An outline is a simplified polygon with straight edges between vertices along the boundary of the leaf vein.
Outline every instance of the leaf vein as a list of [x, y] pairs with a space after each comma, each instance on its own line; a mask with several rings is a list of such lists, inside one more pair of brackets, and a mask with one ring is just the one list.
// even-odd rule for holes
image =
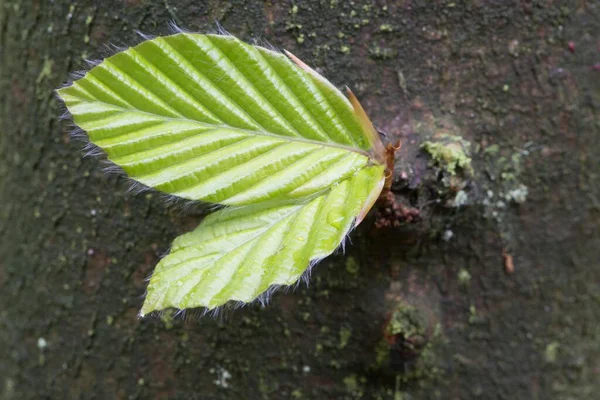
[[306, 106], [298, 97], [292, 89], [278, 72], [268, 60], [260, 51], [253, 47], [254, 52], [270, 67], [279, 83], [283, 85], [295, 101], [294, 104], [288, 103], [294, 108], [301, 108], [304, 112], [303, 114], [308, 117], [311, 121], [313, 126], [317, 125], [316, 126], [317, 130], [314, 132], [320, 136], [326, 141], [333, 141], [333, 139], [327, 134], [325, 130], [311, 112]]
[[[153, 85], [144, 85], [128, 73], [124, 71], [116, 65], [109, 59], [107, 59], [103, 62], [104, 70], [110, 74], [110, 75], [118, 80], [129, 80], [129, 86], [132, 90], [145, 93], [147, 98], [151, 98], [153, 99], [152, 103], [156, 106], [163, 108], [175, 114], [179, 117], [185, 118], [183, 114], [172, 106], [153, 90], [152, 89]], [[170, 117], [167, 115], [158, 113], [154, 115], [158, 115], [164, 117]], [[129, 102], [128, 102], [133, 109], [138, 109]], [[110, 68], [106, 67], [110, 65]], [[115, 75], [115, 73], [119, 74]], [[121, 77], [117, 76], [121, 75]]]
[[259, 96], [264, 103], [269, 105], [269, 108], [277, 114], [281, 121], [283, 126], [287, 128], [288, 132], [298, 137], [304, 137], [301, 133], [297, 131], [295, 127], [290, 124], [290, 123], [272, 103], [244, 73], [233, 62], [215, 43], [207, 34], [206, 39], [211, 43], [212, 47], [218, 51], [226, 61], [229, 64], [238, 72], [240, 76], [249, 86], [253, 88], [255, 93]]
[[[224, 122], [211, 111], [209, 110], [203, 105], [197, 102], [194, 97], [184, 88], [173, 80], [161, 69], [157, 65], [153, 63], [134, 48], [131, 48], [130, 51], [146, 63], [149, 65], [147, 66], [143, 65], [135, 60], [136, 64], [147, 72], [151, 74], [158, 72], [164, 80], [169, 82], [175, 88], [166, 85], [172, 93], [176, 94], [180, 93], [184, 94], [185, 98], [196, 107], [212, 119], [220, 123]], [[131, 60], [135, 58], [130, 56]], [[153, 67], [155, 71], [152, 70]]]
[[181, 59], [184, 63], [189, 64], [193, 72], [205, 82], [209, 84], [212, 89], [218, 91], [221, 95], [218, 100], [221, 103], [229, 104], [253, 124], [255, 125], [255, 128], [259, 128], [263, 130], [268, 131], [243, 108], [229, 96], [225, 93], [206, 75], [201, 72], [198, 68], [194, 66], [193, 62], [177, 49], [166, 41], [164, 39], [161, 43], [170, 49], [170, 53]]

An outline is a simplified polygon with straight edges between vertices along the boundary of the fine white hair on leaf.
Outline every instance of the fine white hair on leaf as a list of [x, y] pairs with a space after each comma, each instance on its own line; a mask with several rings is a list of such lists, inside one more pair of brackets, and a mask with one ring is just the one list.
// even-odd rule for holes
[[185, 325], [185, 323], [187, 323], [190, 319], [190, 314], [193, 314], [187, 309], [182, 309], [181, 312], [181, 318]]
[[162, 320], [164, 316], [166, 311], [168, 310], [165, 309], [161, 309], [163, 310], [157, 310], [156, 312], [156, 316], [157, 318]]
[[344, 253], [345, 255], [346, 242], [348, 242], [352, 247], [352, 241], [351, 234], [357, 227], [356, 223], [356, 219], [355, 217], [352, 221], [350, 226], [348, 230], [345, 234], [341, 242], [339, 247], [338, 245], [338, 249], [341, 249], [343, 255]]
[[253, 39], [253, 44], [256, 46], [262, 47], [272, 51], [276, 53], [281, 53], [280, 49], [273, 45], [267, 40], [263, 38]]
[[204, 202], [197, 200], [188, 199], [167, 193], [161, 192], [157, 192], [161, 195], [161, 200], [170, 208], [177, 212], [179, 216], [194, 214], [203, 215], [219, 210], [225, 206], [213, 203]]
[[103, 150], [98, 146], [94, 144], [91, 142], [87, 142], [83, 149], [84, 153], [83, 158], [89, 158], [87, 157], [96, 158], [102, 157], [105, 154]]
[[[143, 314], [141, 310], [137, 313], [138, 318], [142, 318], [150, 316], [148, 315], [152, 316], [152, 313], [148, 314]], [[144, 301], [147, 296], [148, 292], [149, 291], [145, 290], [144, 293], [139, 296], [138, 295], [138, 299]]]
[[65, 108], [65, 111], [64, 109], [59, 117], [59, 121], [72, 121], [72, 117], [71, 113], [67, 110]]
[[125, 177], [127, 177], [127, 175], [123, 168], [116, 164], [108, 160], [101, 160], [101, 164], [103, 165], [103, 171], [108, 175], [115, 175]]
[[280, 289], [281, 285], [271, 285], [252, 302], [255, 303], [253, 302], [259, 303], [262, 307], [266, 307], [270, 302], [273, 295]]
[[207, 315], [212, 318], [215, 319], [221, 318], [223, 313], [222, 314], [223, 308], [221, 307], [216, 307], [211, 309], [207, 308], [204, 308], [203, 316], [205, 316]]
[[202, 215], [210, 213], [215, 210], [218, 209], [219, 205], [192, 200], [184, 199], [180, 202], [175, 204], [175, 209], [178, 211], [179, 215]]
[[152, 311], [149, 315], [152, 319], [161, 319], [162, 317], [162, 311], [164, 310], [154, 310], [156, 311]]
[[257, 302], [263, 307], [264, 307], [268, 304], [270, 300], [270, 296], [265, 292], [261, 294], [255, 299], [255, 302]]
[[89, 140], [86, 132], [80, 128], [73, 124], [71, 127], [72, 128], [69, 134], [69, 135], [72, 139], [77, 140], [83, 142], [84, 146], [83, 145], [83, 150], [85, 150], [85, 146], [89, 143]]
[[[161, 260], [167, 256], [169, 254], [170, 254], [172, 248], [172, 244], [170, 245], [169, 245], [167, 249], [164, 251], [158, 254], [159, 259], [161, 259]], [[149, 278], [148, 279], [150, 280], [153, 274], [154, 273], [151, 273]]]
[[173, 207], [177, 212], [180, 215], [185, 215], [189, 214], [191, 210], [195, 207], [195, 205], [194, 201], [186, 199], [181, 199], [181, 200], [174, 203], [173, 202]]
[[175, 195], [163, 192], [159, 192], [163, 201], [167, 206], [176, 210], [181, 214], [186, 213], [193, 208], [201, 204], [199, 201], [183, 198]]
[[312, 272], [312, 269], [321, 261], [326, 257], [319, 257], [315, 259], [314, 259], [309, 262], [309, 266], [307, 268], [300, 277], [297, 282], [297, 287], [301, 282], [305, 283], [308, 288], [309, 286], [310, 280]]
[[136, 30], [135, 32], [139, 37], [145, 41], [151, 40], [156, 38], [156, 35], [154, 35], [146, 34], [139, 30]]
[[88, 59], [84, 59], [84, 61], [87, 65], [90, 69], [91, 68], [95, 67], [103, 62], [103, 60], [101, 59], [96, 59], [92, 60]]
[[173, 20], [172, 20], [168, 22], [168, 28], [170, 33], [173, 34], [190, 33], [192, 32], [181, 27]]
[[201, 320], [205, 315], [204, 309], [198, 308], [194, 308], [193, 310], [192, 308], [189, 316], [190, 320], [192, 318], [195, 320]]
[[180, 318], [185, 321], [186, 317], [186, 309], [176, 309], [175, 313], [171, 316], [175, 319]]
[[274, 295], [281, 290], [287, 291], [291, 287], [288, 285], [271, 285], [267, 290], [266, 292], [267, 296], [267, 301], [270, 302]]
[[122, 45], [118, 45], [114, 43], [110, 43], [103, 46], [102, 45], [101, 52], [102, 58], [107, 58], [115, 54], [128, 50], [130, 46]]
[[249, 306], [251, 304], [256, 302], [254, 300], [250, 302], [239, 301], [235, 301], [235, 307], [236, 311], [238, 309], [244, 308]]
[[162, 319], [164, 315], [168, 310], [169, 313], [172, 309], [163, 309], [161, 310], [154, 310], [146, 314], [142, 314], [141, 309], [137, 314], [139, 318], [147, 318], [158, 319]]
[[128, 178], [129, 183], [130, 183], [129, 187], [126, 192], [134, 195], [138, 195], [144, 193], [145, 193], [151, 190], [152, 189], [138, 181]]
[[69, 74], [71, 81], [69, 82], [65, 85], [63, 87], [71, 86], [72, 85], [72, 81], [74, 81], [78, 80], [82, 78], [86, 75], [88, 71], [86, 70], [77, 70], [79, 71], [74, 71]]
[[348, 235], [345, 235], [342, 239], [339, 246], [337, 250], [341, 250], [341, 253], [344, 254], [345, 254], [345, 250], [346, 240], [348, 240]]
[[231, 36], [231, 34], [220, 24], [218, 20], [214, 20], [214, 22], [216, 26], [217, 31], [216, 33], [220, 35], [227, 36]]
[[[99, 147], [90, 142], [89, 138], [86, 132], [74, 123], [72, 115], [68, 110], [64, 104], [61, 105], [63, 111], [58, 119], [62, 121], [68, 121], [64, 124], [69, 128], [69, 136], [72, 141], [81, 143], [83, 144], [81, 149], [84, 153], [82, 158], [103, 156], [106, 153]], [[70, 85], [73, 83], [69, 82], [65, 87]], [[58, 96], [58, 95], [55, 91], [55, 95]]]
[[149, 273], [143, 280], [145, 282], [150, 282], [151, 279], [153, 275], [153, 272]]
[[165, 204], [170, 207], [173, 206], [175, 206], [180, 200], [180, 198], [176, 196], [166, 193], [162, 193], [162, 198]]

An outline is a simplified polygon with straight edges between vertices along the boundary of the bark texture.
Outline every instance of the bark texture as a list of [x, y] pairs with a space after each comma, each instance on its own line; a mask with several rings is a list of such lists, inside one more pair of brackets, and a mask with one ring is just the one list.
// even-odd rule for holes
[[[582, 0], [365, 1], [206, 1], [84, 0], [72, 1], [0, 0], [0, 395], [1, 399], [133, 399], [137, 398], [180, 399], [594, 399], [600, 391], [600, 34], [600, 3]], [[85, 67], [84, 59], [97, 59], [110, 53], [107, 44], [126, 45], [136, 43], [136, 28], [148, 34], [167, 34], [169, 20], [195, 32], [215, 31], [215, 20], [242, 40], [265, 39], [278, 48], [288, 48], [337, 84], [352, 87], [375, 123], [393, 139], [402, 139], [394, 187], [396, 210], [382, 208], [354, 233], [346, 254], [333, 255], [314, 268], [310, 286], [276, 295], [266, 309], [253, 305], [213, 318], [188, 314], [186, 318], [137, 319], [146, 278], [175, 236], [195, 227], [202, 215], [166, 205], [159, 194], [129, 195], [125, 179], [104, 174], [98, 159], [82, 158], [81, 145], [69, 139], [69, 126], [57, 120], [62, 110], [52, 91], [68, 79], [68, 73]]]

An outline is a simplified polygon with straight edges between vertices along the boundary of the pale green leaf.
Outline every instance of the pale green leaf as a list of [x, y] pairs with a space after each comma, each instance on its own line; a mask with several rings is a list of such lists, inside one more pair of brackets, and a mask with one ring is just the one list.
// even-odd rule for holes
[[382, 150], [378, 135], [355, 97], [350, 93], [351, 102], [330, 83], [292, 55], [295, 64], [283, 54], [244, 43], [231, 36], [190, 34], [178, 34], [149, 40], [106, 59], [72, 84], [58, 91], [77, 125], [87, 132], [91, 142], [105, 151], [109, 159], [136, 181], [178, 197], [230, 206], [206, 218], [195, 231], [179, 237], [174, 241], [171, 253], [160, 262], [151, 280], [142, 313], [169, 307], [184, 308], [202, 306], [213, 308], [230, 300], [251, 301], [271, 286], [294, 284], [311, 263], [334, 252], [353, 225], [360, 223], [381, 192], [384, 172]]
[[178, 34], [149, 40], [106, 59], [73, 84], [58, 91], [78, 126], [87, 132], [91, 141], [106, 152], [110, 160], [124, 169], [128, 176], [146, 185], [183, 198], [230, 205], [247, 205], [275, 198], [298, 198], [317, 193], [348, 177], [369, 164], [369, 141], [349, 101], [330, 84], [325, 85], [291, 62], [285, 55], [244, 43], [232, 36], [188, 34]]
[[373, 192], [379, 193], [383, 166], [376, 166], [363, 169], [351, 178], [343, 181], [325, 193], [302, 201], [279, 201], [226, 209], [212, 214], [205, 219], [196, 230], [178, 237], [174, 242], [170, 254], [161, 260], [155, 270], [148, 287], [148, 293], [141, 314], [170, 307], [182, 309], [203, 306], [210, 309], [221, 305], [230, 300], [245, 302], [251, 301], [270, 287], [278, 285], [290, 285], [297, 281], [312, 261], [320, 259], [332, 253], [339, 245], [351, 227], [355, 218], [368, 201]]

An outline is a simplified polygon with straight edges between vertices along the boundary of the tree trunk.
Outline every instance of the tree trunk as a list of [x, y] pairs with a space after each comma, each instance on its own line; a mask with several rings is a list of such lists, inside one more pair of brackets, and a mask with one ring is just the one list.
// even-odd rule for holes
[[[0, 0], [1, 110], [0, 159], [0, 399], [130, 399], [343, 399], [593, 399], [600, 392], [600, 118], [600, 3], [586, 0], [363, 1], [233, 2], [177, 0], [76, 1]], [[174, 237], [195, 227], [202, 215], [167, 205], [159, 194], [128, 195], [126, 180], [105, 174], [98, 159], [82, 157], [81, 144], [69, 138], [69, 125], [58, 121], [62, 106], [52, 93], [76, 70], [86, 68], [84, 61], [111, 54], [105, 45], [134, 45], [137, 29], [149, 34], [168, 34], [169, 20], [196, 32], [216, 31], [215, 20], [243, 40], [265, 39], [278, 48], [288, 48], [335, 83], [352, 87], [373, 120], [391, 141], [401, 139], [393, 190], [395, 210], [384, 204], [353, 233], [345, 254], [331, 255], [314, 269], [309, 285], [275, 295], [267, 308], [255, 304], [214, 317], [188, 313], [185, 319], [165, 313], [161, 317], [137, 319], [147, 277]]]

